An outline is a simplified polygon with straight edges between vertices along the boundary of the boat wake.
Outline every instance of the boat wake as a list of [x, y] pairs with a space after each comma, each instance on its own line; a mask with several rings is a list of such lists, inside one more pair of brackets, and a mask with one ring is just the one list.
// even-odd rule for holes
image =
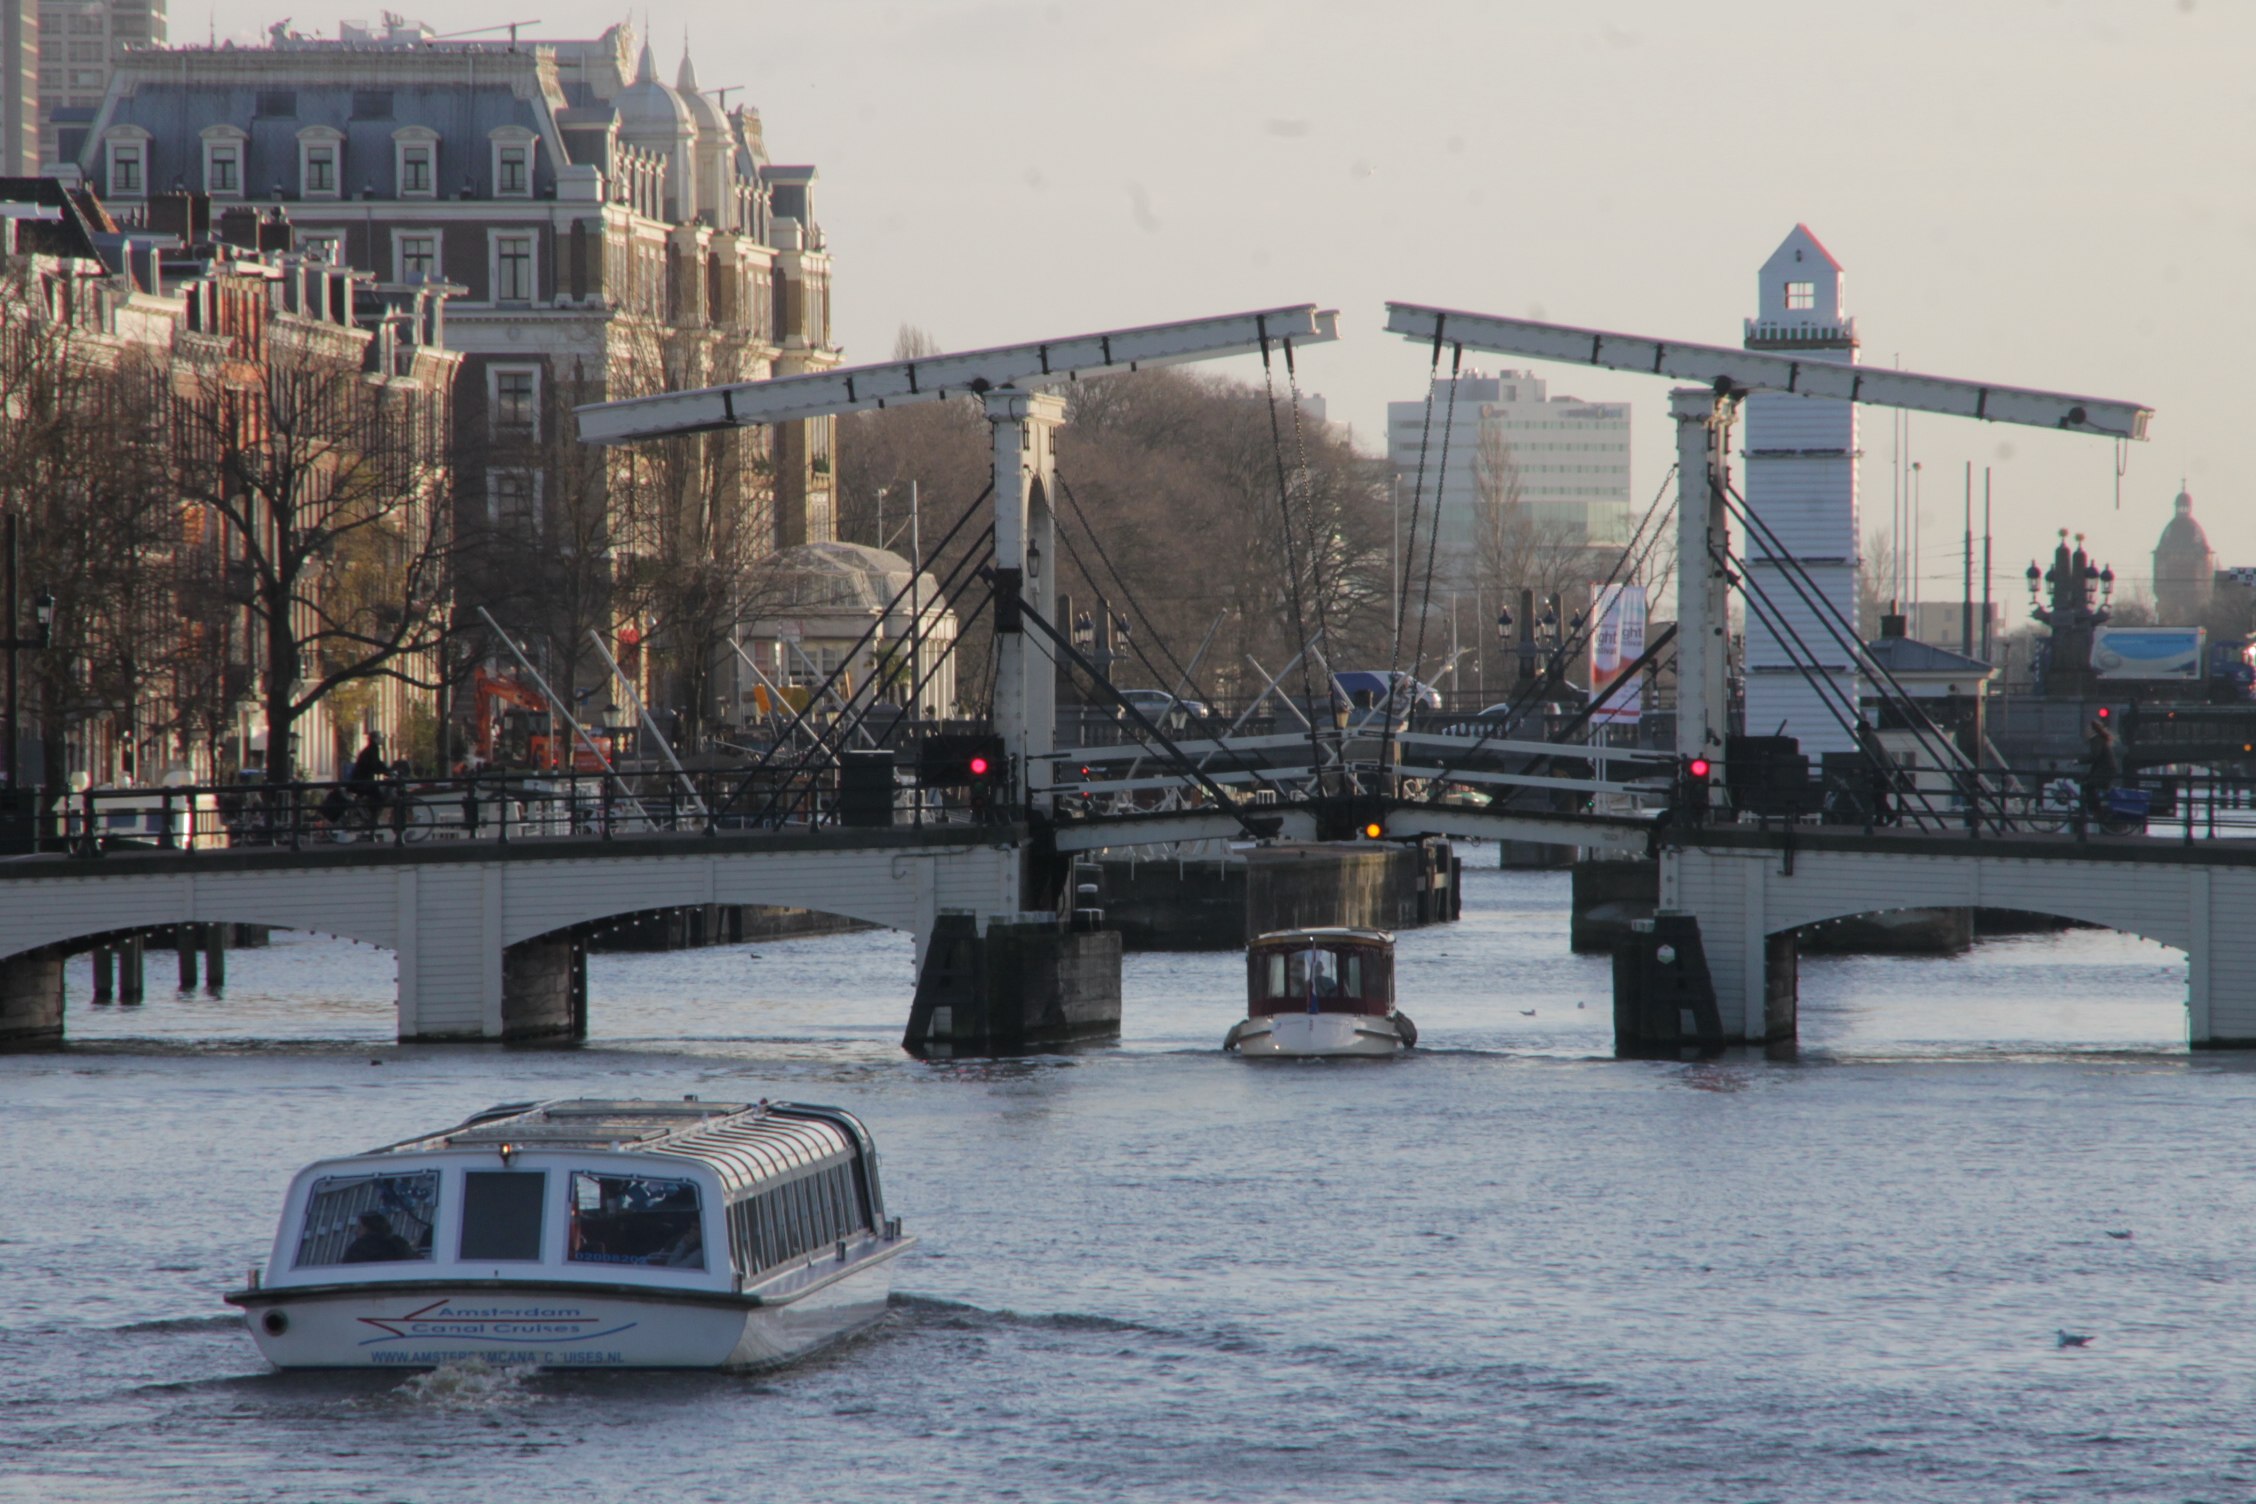
[[490, 1364], [475, 1358], [449, 1363], [415, 1375], [396, 1387], [394, 1394], [431, 1408], [455, 1410], [496, 1408], [514, 1405], [536, 1397], [525, 1385], [523, 1372], [518, 1366]]

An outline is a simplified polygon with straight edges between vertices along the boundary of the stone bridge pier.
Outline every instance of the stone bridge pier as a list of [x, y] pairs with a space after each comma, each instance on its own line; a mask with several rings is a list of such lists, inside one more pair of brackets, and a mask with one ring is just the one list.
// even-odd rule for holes
[[2152, 837], [2076, 842], [2064, 837], [1971, 840], [1957, 835], [1792, 833], [1710, 827], [1661, 852], [1660, 907], [1696, 915], [1727, 1043], [1786, 1043], [1796, 1035], [1793, 931], [1816, 921], [1904, 908], [1987, 907], [2061, 916], [2142, 936], [2185, 952], [2188, 960], [2187, 1039], [2193, 1049], [2256, 1049], [2256, 893], [2256, 851], [2235, 851], [2239, 843], [2206, 841], [2188, 845]]
[[796, 907], [834, 913], [914, 934], [921, 954], [942, 912], [1015, 915], [1021, 907], [1022, 834], [1008, 827], [873, 831], [526, 841], [505, 849], [488, 844], [131, 854], [0, 864], [0, 1046], [52, 1043], [62, 1038], [64, 959], [108, 938], [191, 924], [242, 923], [333, 934], [393, 950], [397, 959], [399, 1039], [420, 1042], [565, 1042], [585, 1036], [587, 1015], [584, 933], [606, 918], [652, 909], [716, 903]]

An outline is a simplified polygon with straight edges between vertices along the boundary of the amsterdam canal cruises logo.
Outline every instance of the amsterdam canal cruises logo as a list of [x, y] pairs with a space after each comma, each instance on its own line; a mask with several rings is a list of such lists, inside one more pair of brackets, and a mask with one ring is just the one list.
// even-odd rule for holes
[[356, 1319], [382, 1333], [362, 1340], [359, 1346], [368, 1347], [395, 1342], [436, 1338], [468, 1339], [523, 1344], [552, 1344], [588, 1341], [627, 1331], [638, 1324], [632, 1321], [602, 1328], [603, 1318], [585, 1315], [578, 1306], [459, 1304], [451, 1296], [398, 1316], [363, 1316]]

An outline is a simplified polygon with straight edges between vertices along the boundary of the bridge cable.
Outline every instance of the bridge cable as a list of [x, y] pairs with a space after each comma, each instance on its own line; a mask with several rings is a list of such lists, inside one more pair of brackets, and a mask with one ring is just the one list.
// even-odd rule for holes
[[[1571, 643], [1563, 642], [1549, 670], [1508, 702], [1505, 714], [1486, 729], [1452, 764], [1446, 764], [1428, 800], [1438, 799], [1450, 773], [1462, 767], [1501, 731], [1507, 733], [1519, 720], [1527, 705], [1539, 700], [1564, 677], [1564, 663], [1579, 653], [1584, 640], [1597, 629], [1596, 611], [1591, 612]], [[1672, 464], [1646, 513], [1621, 551], [1600, 590], [1615, 583], [1626, 569], [1633, 573], [1642, 567], [1665, 534], [1665, 520], [1673, 511], [1673, 502], [1668, 502], [1669, 482], [1677, 468]], [[1646, 542], [1648, 527], [1653, 529], [1650, 542]], [[1645, 542], [1644, 552], [1638, 553], [1640, 542]]]
[[1248, 816], [1240, 805], [1116, 688], [1098, 674], [1093, 663], [1081, 655], [1062, 634], [1035, 609], [1021, 603], [1022, 619], [1037, 628], [1095, 684], [1104, 690], [1206, 791], [1220, 809], [1230, 814], [1255, 841], [1273, 837], [1282, 824], [1278, 817], [1259, 818]]
[[1716, 486], [1728, 512], [1765, 543], [1765, 558], [1781, 567], [1781, 573], [1833, 639], [1849, 652], [1853, 666], [1887, 686], [1880, 698], [1893, 703], [1929, 755], [1934, 755], [1965, 793], [1978, 826], [1981, 806], [1980, 771], [1926, 714], [1885, 665], [1880, 663], [1848, 628], [1838, 608], [1808, 576], [1806, 568], [1735, 489], [1724, 483]]
[[[1063, 474], [1058, 474], [1059, 486], [1104, 566], [1121, 591], [1125, 604], [1134, 612], [1159, 650], [1165, 655], [1177, 679], [1210, 704], [1212, 699], [1196, 682], [1189, 669], [1178, 660], [1136, 596], [1134, 590], [1118, 568]], [[1090, 570], [1074, 543], [1069, 529], [1060, 528], [1058, 534], [1075, 566], [1092, 585], [1102, 584], [1095, 572]], [[1284, 792], [1263, 775], [1265, 770], [1246, 760], [1243, 749], [1226, 747], [1242, 772], [1278, 792]], [[1130, 649], [1156, 681], [1164, 682], [1165, 677], [1144, 650], [1142, 639], [1131, 633]]]
[[[1388, 676], [1383, 698], [1384, 716], [1379, 767], [1383, 778], [1394, 763], [1394, 702], [1402, 667], [1402, 619], [1407, 610], [1410, 575], [1416, 559], [1418, 523], [1422, 508], [1425, 447], [1429, 442], [1435, 380], [1430, 375], [1425, 422], [1408, 536], [1403, 552]], [[1428, 526], [1427, 559], [1420, 604], [1418, 632], [1409, 675], [1412, 687], [1407, 702], [1414, 705], [1429, 615], [1440, 518], [1446, 487], [1447, 464], [1454, 431], [1454, 412], [1460, 384], [1463, 345], [1452, 346], [1450, 388], [1444, 414], [1444, 432], [1436, 485], [1436, 496]], [[1433, 366], [1438, 369], [1439, 342], [1437, 336]], [[1406, 704], [1404, 718], [1411, 714]]]
[[[1712, 563], [1740, 586], [1751, 611], [1776, 634], [1787, 650], [1793, 666], [1811, 685], [1826, 711], [1849, 737], [1859, 753], [1875, 772], [1885, 775], [1891, 770], [1877, 755], [1852, 702], [1823, 670], [1823, 665], [1766, 590], [1748, 571], [1745, 559], [1712, 542], [1706, 547]], [[1942, 817], [1916, 787], [1925, 812]]]
[[[906, 595], [914, 591], [926, 565], [913, 559], [908, 581], [841, 658], [839, 667], [830, 672], [757, 764], [746, 772], [729, 797], [715, 805], [707, 825], [707, 834], [717, 834], [721, 812], [750, 790], [753, 780], [768, 767], [787, 739], [795, 737], [806, 721], [809, 712], [829, 692], [862, 648], [867, 645]], [[926, 560], [936, 560], [994, 490], [991, 480], [963, 511], [941, 539], [926, 555]]]
[[[1277, 414], [1270, 339], [1263, 328], [1260, 345], [1285, 554], [1286, 577], [1296, 642], [1309, 642], [1301, 585], [1300, 562], [1294, 539], [1290, 486], [1287, 477], [1281, 429]], [[1304, 700], [1311, 712], [1306, 718], [1311, 751], [1311, 761], [1318, 794], [1324, 793], [1324, 756], [1314, 712], [1315, 699], [1308, 658], [1304, 650], [1300, 664]], [[1325, 619], [1320, 577], [1311, 574], [1310, 586], [1317, 591], [1320, 623]], [[1311, 558], [1315, 552], [1315, 540], [1310, 538]], [[1332, 699], [1328, 683], [1327, 704]], [[1284, 344], [1289, 355], [1290, 340]]]
[[[819, 812], [812, 801], [821, 793], [813, 779], [805, 781], [782, 809], [777, 810], [777, 800], [791, 788], [787, 783], [754, 817], [753, 823], [756, 827], [774, 815], [776, 826], [779, 830], [804, 803], [808, 806], [808, 822], [813, 825]], [[958, 633], [912, 686], [912, 697], [920, 696], [924, 688], [966, 640], [963, 629], [974, 626], [995, 598], [990, 588], [961, 620]], [[970, 563], [984, 575], [987, 563], [994, 557], [990, 546], [976, 553], [967, 553], [958, 565]], [[887, 736], [899, 728], [900, 721], [886, 731]], [[949, 601], [952, 610], [957, 604], [960, 596]], [[874, 708], [874, 703], [863, 712]], [[835, 766], [835, 756], [830, 765]]]
[[[967, 567], [980, 570], [992, 556], [991, 523], [937, 585], [937, 595], [954, 608], [962, 592], [950, 590]], [[963, 628], [977, 619], [977, 610], [959, 625], [959, 631], [911, 687], [912, 706], [921, 695], [923, 689], [964, 642]], [[874, 674], [870, 683], [871, 699], [862, 705], [850, 724], [846, 722], [844, 709], [835, 725], [837, 748], [841, 750], [881, 702], [876, 694]], [[811, 781], [778, 814], [777, 802], [790, 785], [770, 796], [768, 803], [752, 818], [755, 827], [776, 813], [779, 826], [815, 788]], [[881, 736], [871, 738], [881, 746], [900, 729], [906, 717], [896, 718]], [[838, 766], [838, 750], [829, 750], [815, 771]], [[819, 733], [814, 747], [809, 750], [809, 758], [827, 751], [828, 737]], [[861, 699], [862, 690], [856, 690], [845, 703], [848, 711]], [[799, 769], [806, 771], [808, 759], [802, 758]], [[982, 611], [992, 592], [979, 603]]]

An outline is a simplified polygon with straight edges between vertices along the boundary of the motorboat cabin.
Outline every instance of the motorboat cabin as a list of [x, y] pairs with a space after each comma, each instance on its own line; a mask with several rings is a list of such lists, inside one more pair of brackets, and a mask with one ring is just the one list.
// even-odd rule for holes
[[426, 1367], [463, 1360], [562, 1366], [741, 1367], [785, 1361], [876, 1321], [890, 1298], [893, 1260], [914, 1243], [884, 1211], [876, 1150], [865, 1127], [844, 1109], [791, 1103], [714, 1103], [682, 1101], [568, 1100], [500, 1105], [441, 1132], [310, 1165], [293, 1178], [268, 1263], [227, 1300], [245, 1309], [256, 1345], [277, 1367]]
[[1250, 1057], [1387, 1056], [1416, 1043], [1416, 1026], [1394, 1006], [1393, 934], [1375, 929], [1330, 927], [1263, 933], [1248, 946], [1248, 1017], [1231, 1028], [1222, 1048]]

